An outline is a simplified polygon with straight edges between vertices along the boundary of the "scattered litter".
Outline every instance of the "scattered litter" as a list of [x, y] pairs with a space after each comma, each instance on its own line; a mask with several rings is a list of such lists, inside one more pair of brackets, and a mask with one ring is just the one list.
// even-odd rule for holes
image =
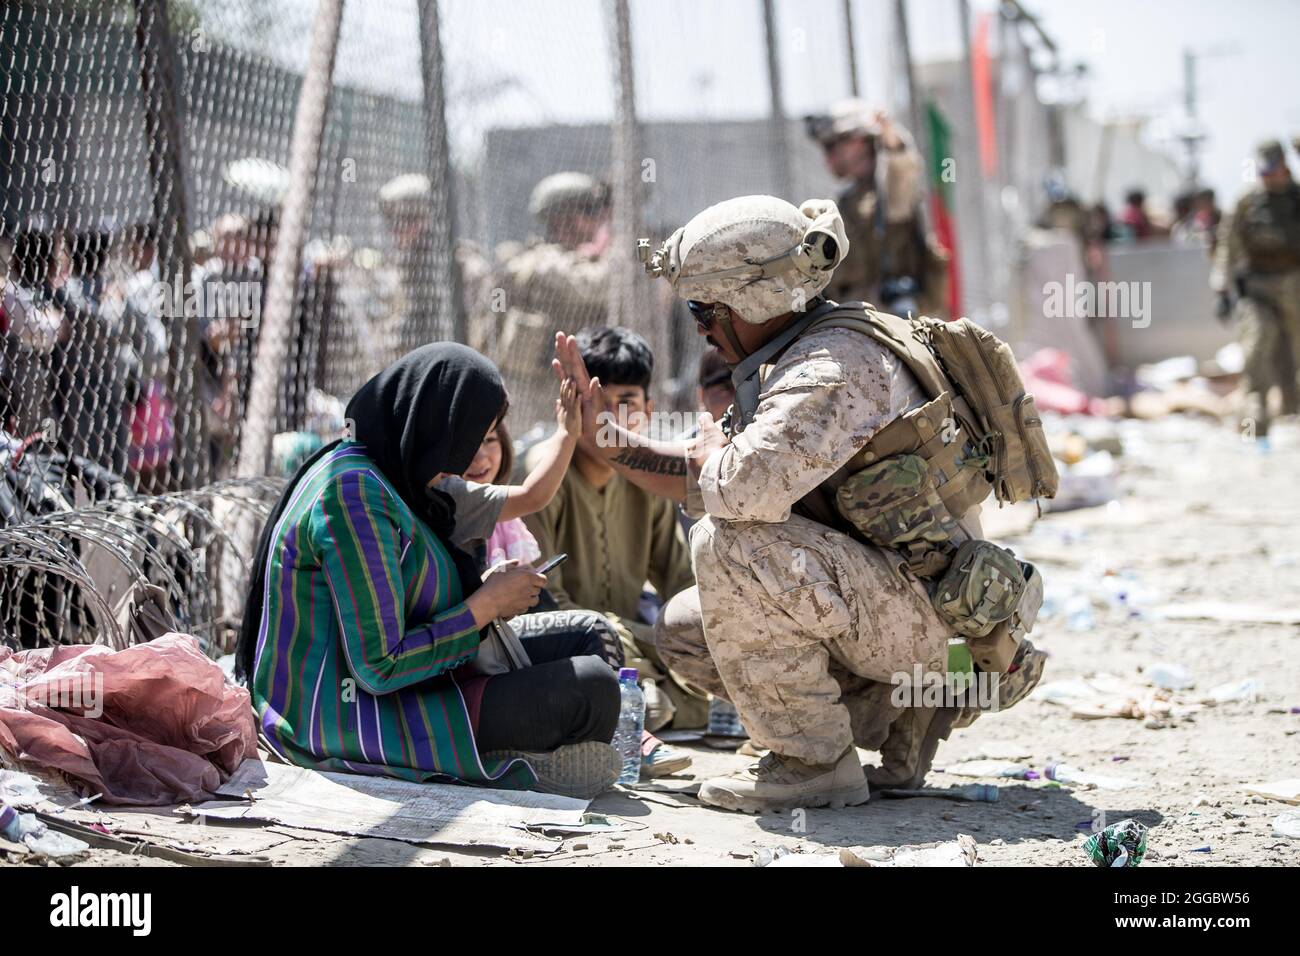
[[1274, 820], [1273, 825], [1272, 836], [1300, 839], [1300, 810], [1291, 810], [1283, 813]]
[[771, 848], [763, 847], [758, 849], [752, 856], [753, 865], [757, 867], [763, 867], [771, 865], [778, 859], [790, 855], [791, 851], [786, 847], [781, 847]]
[[1160, 662], [1143, 669], [1143, 676], [1155, 686], [1167, 690], [1174, 691], [1192, 688], [1195, 684], [1195, 679], [1190, 670], [1179, 664], [1166, 663]]
[[1147, 827], [1133, 819], [1125, 819], [1096, 832], [1084, 842], [1083, 847], [1097, 867], [1135, 867], [1141, 863], [1146, 853], [1147, 839]]
[[89, 844], [60, 832], [51, 829], [33, 813], [22, 813], [7, 805], [0, 805], [0, 836], [13, 843], [24, 845], [32, 853], [59, 861], [81, 856], [89, 849]]
[[1247, 794], [1281, 802], [1300, 805], [1300, 777], [1263, 783], [1244, 785], [1240, 789]]
[[1121, 790], [1141, 786], [1138, 782], [1131, 779], [1090, 773], [1067, 764], [1057, 763], [1048, 766], [1045, 771], [1047, 778], [1059, 783], [1110, 790]]
[[990, 777], [1020, 779], [1033, 779], [1038, 777], [1027, 764], [991, 759], [973, 759], [942, 767], [943, 772], [953, 775], [972, 777]]
[[1104, 505], [1119, 498], [1119, 491], [1117, 478], [1118, 470], [1113, 454], [1105, 450], [1092, 453], [1077, 463], [1070, 465], [1062, 463], [1058, 469], [1060, 476], [1058, 491], [1054, 497], [1043, 502], [1045, 511], [1054, 513]]
[[1260, 683], [1251, 677], [1243, 680], [1226, 682], [1215, 687], [1206, 692], [1203, 702], [1217, 704], [1238, 701], [1255, 701], [1260, 693]]
[[1101, 673], [1082, 678], [1064, 679], [1041, 685], [1031, 694], [1031, 698], [1066, 707], [1074, 718], [1087, 720], [1113, 718], [1146, 720], [1152, 718], [1162, 727], [1168, 722], [1184, 719], [1204, 709], [1201, 701], [1160, 688], [1145, 685], [1110, 674]]
[[1211, 853], [1213, 848], [1209, 845], [1193, 848], [1187, 851], [1190, 853]]
[[0, 770], [0, 803], [21, 807], [29, 807], [41, 801], [45, 797], [42, 793], [42, 782], [32, 775], [18, 771]]

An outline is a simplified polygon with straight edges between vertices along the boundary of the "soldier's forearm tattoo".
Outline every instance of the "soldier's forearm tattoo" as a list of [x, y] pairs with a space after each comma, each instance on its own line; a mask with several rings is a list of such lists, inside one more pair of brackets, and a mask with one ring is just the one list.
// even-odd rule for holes
[[647, 448], [629, 448], [622, 451], [611, 459], [613, 463], [633, 470], [656, 474], [675, 476], [686, 476], [686, 463], [684, 458], [664, 455]]

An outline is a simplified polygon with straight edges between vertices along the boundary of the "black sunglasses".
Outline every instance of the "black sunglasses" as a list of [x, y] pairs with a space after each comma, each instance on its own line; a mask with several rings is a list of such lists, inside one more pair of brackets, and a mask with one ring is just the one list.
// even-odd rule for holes
[[687, 300], [687, 306], [693, 317], [698, 328], [703, 332], [707, 332], [712, 328], [715, 318], [715, 305], [694, 300]]

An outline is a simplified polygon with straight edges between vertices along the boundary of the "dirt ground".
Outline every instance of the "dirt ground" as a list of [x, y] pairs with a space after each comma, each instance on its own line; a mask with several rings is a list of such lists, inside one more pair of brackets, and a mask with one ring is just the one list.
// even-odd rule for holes
[[[1300, 493], [1300, 427], [1277, 429], [1267, 453], [1223, 426], [1174, 417], [1154, 423], [1121, 423], [1120, 498], [1112, 504], [1024, 520], [1024, 511], [989, 515], [989, 525], [1045, 574], [1048, 603], [1032, 639], [1051, 654], [1042, 685], [1101, 672], [1136, 681], [1155, 664], [1180, 665], [1192, 673], [1196, 685], [1180, 693], [1188, 700], [1224, 683], [1254, 678], [1259, 696], [1164, 719], [1078, 719], [1065, 706], [1032, 697], [1007, 712], [986, 715], [941, 745], [935, 767], [950, 766], [990, 745], [1012, 745], [1037, 772], [1057, 761], [1136, 782], [1126, 790], [1063, 788], [1043, 780], [1002, 780], [997, 803], [966, 803], [935, 799], [879, 799], [849, 810], [750, 816], [711, 810], [683, 793], [613, 791], [595, 800], [591, 810], [625, 820], [629, 829], [612, 835], [567, 837], [558, 853], [522, 857], [271, 828], [237, 827], [255, 850], [276, 863], [311, 865], [755, 865], [762, 849], [814, 853], [834, 847], [921, 844], [968, 834], [977, 840], [979, 865], [1091, 866], [1081, 845], [1094, 821], [1112, 823], [1130, 816], [1151, 827], [1146, 866], [1300, 865], [1300, 841], [1273, 836], [1273, 821], [1288, 806], [1241, 793], [1241, 785], [1300, 776], [1300, 641], [1300, 625], [1160, 618], [1155, 608], [1214, 601], [1238, 607], [1300, 610]], [[665, 786], [684, 788], [712, 773], [745, 765], [748, 758], [696, 745], [694, 768]], [[97, 849], [78, 866], [170, 864]], [[977, 781], [935, 771], [927, 784], [943, 788]]]

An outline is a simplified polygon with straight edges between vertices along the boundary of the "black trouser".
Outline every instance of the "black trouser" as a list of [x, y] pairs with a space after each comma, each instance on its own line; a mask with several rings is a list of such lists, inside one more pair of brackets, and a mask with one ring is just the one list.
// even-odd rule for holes
[[558, 628], [537, 634], [519, 636], [533, 666], [491, 677], [485, 686], [480, 705], [476, 740], [480, 753], [507, 749], [546, 752], [564, 745], [592, 741], [609, 742], [613, 736], [620, 709], [620, 692], [616, 674], [601, 656], [601, 637], [589, 628]]

